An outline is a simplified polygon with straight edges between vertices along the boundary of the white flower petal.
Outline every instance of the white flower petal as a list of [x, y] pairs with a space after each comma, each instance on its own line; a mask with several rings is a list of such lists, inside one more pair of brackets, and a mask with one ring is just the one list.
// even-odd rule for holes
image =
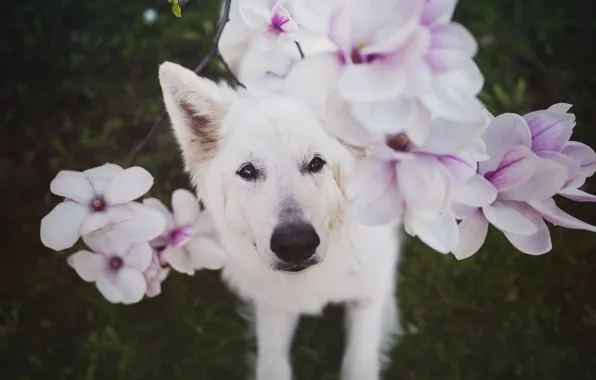
[[356, 204], [363, 205], [367, 204], [376, 199], [384, 193], [395, 175], [394, 166], [393, 164], [372, 158], [364, 158], [356, 163], [355, 167], [346, 182], [346, 193], [348, 199]]
[[563, 166], [553, 161], [535, 157], [536, 164], [532, 176], [522, 185], [510, 190], [503, 192], [499, 194], [500, 199], [517, 200], [519, 201], [542, 200], [552, 197], [561, 190], [567, 179], [567, 169]]
[[495, 170], [498, 166], [506, 152], [512, 148], [519, 145], [523, 146], [529, 149], [531, 148], [531, 135], [529, 127], [523, 117], [515, 114], [506, 113], [500, 115], [493, 119], [486, 129], [483, 138], [487, 148], [487, 153], [490, 158], [479, 163], [479, 171], [482, 175], [488, 171]]
[[160, 212], [160, 214], [165, 218], [166, 224], [165, 230], [169, 230], [173, 227], [174, 223], [174, 218], [172, 214], [168, 208], [157, 198], [152, 197], [143, 199], [143, 204], [144, 204], [153, 208]]
[[451, 209], [450, 209], [452, 213], [458, 220], [462, 220], [472, 216], [478, 209], [478, 207], [474, 207], [462, 204], [454, 201], [451, 206]]
[[129, 249], [123, 257], [124, 262], [126, 266], [130, 267], [139, 271], [144, 271], [148, 268], [151, 263], [152, 257], [152, 250], [148, 243], [142, 243], [136, 242], [131, 244]]
[[531, 235], [522, 235], [509, 232], [504, 232], [505, 236], [513, 246], [522, 252], [531, 255], [540, 255], [549, 252], [552, 248], [552, 244], [548, 228], [540, 215], [529, 207], [523, 207], [521, 210], [525, 217], [533, 222], [538, 231]]
[[366, 204], [356, 204], [353, 210], [355, 219], [366, 225], [383, 225], [391, 222], [400, 217], [403, 211], [403, 201], [399, 193], [398, 187], [394, 177], [388, 185], [385, 191], [377, 198]]
[[534, 223], [530, 220], [520, 211], [521, 205], [519, 202], [507, 201], [497, 201], [492, 204], [482, 208], [484, 215], [489, 222], [501, 231], [524, 235], [528, 236], [537, 232], [537, 228]]
[[104, 192], [104, 198], [108, 205], [108, 206], [130, 202], [140, 197], [149, 191], [153, 184], [153, 178], [149, 172], [143, 168], [139, 167], [131, 167], [117, 174], [110, 182], [105, 185]]
[[567, 188], [559, 192], [558, 194], [564, 197], [575, 201], [582, 202], [596, 202], [596, 196], [583, 191], [578, 189], [571, 188]]
[[106, 164], [93, 168], [83, 171], [83, 173], [88, 179], [91, 183], [94, 189], [96, 194], [103, 194], [103, 190], [106, 184], [113, 179], [116, 175], [124, 170], [123, 168], [116, 164], [110, 163], [106, 163]]
[[485, 131], [483, 119], [479, 118], [474, 121], [454, 121], [438, 118], [434, 118], [430, 124], [429, 138], [426, 141], [420, 148], [421, 150], [439, 155], [447, 155], [458, 154], [471, 147], [480, 139]]
[[100, 255], [86, 250], [82, 250], [71, 255], [67, 258], [67, 262], [84, 281], [91, 282], [97, 281], [97, 280], [101, 275], [105, 263], [104, 258]]
[[220, 244], [209, 238], [199, 236], [193, 239], [186, 244], [184, 248], [187, 250], [193, 267], [198, 270], [203, 268], [211, 270], [218, 270], [224, 267], [227, 261], [227, 254]]
[[456, 182], [454, 192], [454, 201], [464, 205], [479, 207], [489, 205], [494, 202], [497, 196], [497, 190], [490, 182], [480, 175], [476, 175], [466, 182]]
[[109, 281], [106, 277], [102, 276], [95, 282], [96, 286], [99, 291], [109, 302], [114, 303], [123, 303], [123, 297], [121, 292], [116, 285]]
[[135, 269], [126, 267], [122, 267], [118, 272], [116, 279], [116, 285], [122, 296], [122, 302], [125, 304], [131, 304], [139, 302], [145, 294], [147, 287], [146, 281], [141, 272]]
[[596, 227], [582, 221], [566, 213], [558, 207], [552, 198], [550, 198], [545, 200], [528, 202], [529, 206], [531, 207], [539, 213], [548, 221], [554, 225], [572, 229], [579, 229], [594, 232], [596, 232]]
[[397, 179], [402, 196], [409, 209], [417, 210], [430, 210], [438, 212], [444, 211], [450, 206], [453, 194], [454, 179], [450, 172], [439, 160], [434, 157], [423, 155], [417, 155], [414, 159], [401, 161], [397, 166]]
[[182, 247], [175, 248], [167, 247], [162, 253], [162, 257], [176, 272], [184, 273], [189, 275], [193, 275], [195, 271], [193, 264], [191, 260], [187, 251]]
[[45, 246], [54, 250], [58, 251], [72, 247], [80, 237], [81, 224], [85, 218], [90, 212], [88, 208], [72, 201], [66, 201], [59, 204], [47, 215], [41, 220], [40, 231], [40, 237], [42, 242]]
[[476, 210], [473, 215], [463, 220], [458, 224], [459, 235], [459, 239], [457, 247], [452, 252], [457, 259], [460, 260], [470, 257], [480, 249], [486, 238], [488, 230], [488, 221], [484, 216], [481, 210]]
[[339, 78], [341, 68], [335, 52], [323, 53], [312, 56], [308, 56], [296, 63], [286, 77], [283, 83], [281, 91], [285, 94], [301, 98], [309, 103], [314, 105], [323, 104], [335, 89]]
[[444, 254], [448, 253], [454, 249], [457, 245], [459, 241], [457, 224], [455, 218], [451, 215], [445, 214], [433, 219], [419, 218], [407, 211], [406, 216], [406, 222], [411, 232], [432, 249]]
[[185, 189], [177, 189], [172, 194], [172, 205], [174, 218], [177, 226], [181, 226], [195, 223], [199, 217], [200, 209], [198, 200], [193, 193]]
[[52, 182], [50, 184], [50, 191], [55, 194], [77, 202], [83, 205], [89, 205], [94, 196], [94, 190], [91, 184], [85, 175], [81, 172], [64, 170], [59, 172]]
[[406, 83], [406, 78], [401, 71], [391, 69], [383, 65], [371, 63], [369, 64], [347, 65], [344, 69], [340, 77], [338, 84], [338, 90], [344, 99], [355, 102], [367, 102], [380, 101], [393, 98], [400, 93]]
[[135, 215], [130, 219], [119, 222], [115, 222], [112, 224], [115, 231], [135, 242], [145, 242], [153, 239], [162, 234], [165, 228], [165, 220], [159, 211], [140, 203], [132, 202], [126, 205], [132, 212]]
[[256, 2], [252, 2], [252, 4], [247, 4], [250, 3], [245, 1], [240, 4], [239, 8], [240, 14], [243, 20], [248, 26], [262, 30], [266, 29], [269, 25], [271, 18], [271, 10], [267, 8], [264, 4], [260, 4]]

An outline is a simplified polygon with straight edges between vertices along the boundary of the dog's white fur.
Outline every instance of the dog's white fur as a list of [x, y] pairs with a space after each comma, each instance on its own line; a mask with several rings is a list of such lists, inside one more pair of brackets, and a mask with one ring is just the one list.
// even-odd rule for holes
[[[376, 380], [380, 378], [381, 358], [387, 343], [398, 327], [398, 315], [394, 297], [399, 246], [398, 223], [377, 227], [364, 226], [351, 218], [344, 190], [346, 175], [352, 170], [356, 157], [324, 128], [325, 120], [319, 120], [307, 105], [298, 100], [279, 95], [260, 97], [250, 95], [196, 76], [193, 72], [173, 63], [163, 63], [159, 72], [165, 102], [185, 164], [199, 195], [213, 215], [229, 258], [222, 272], [223, 278], [239, 296], [253, 305], [255, 309], [258, 352], [256, 366], [256, 380], [288, 380], [292, 378], [289, 355], [293, 332], [300, 314], [318, 314], [326, 304], [342, 302], [347, 304], [347, 342], [341, 372], [341, 380]], [[285, 218], [299, 217], [313, 226], [322, 241], [315, 256], [320, 263], [298, 273], [275, 271], [276, 258], [269, 246], [273, 228]], [[251, 162], [265, 174], [258, 181], [246, 182], [235, 173], [247, 162]], [[301, 172], [301, 166], [316, 154], [327, 162], [322, 171], [314, 174]]]

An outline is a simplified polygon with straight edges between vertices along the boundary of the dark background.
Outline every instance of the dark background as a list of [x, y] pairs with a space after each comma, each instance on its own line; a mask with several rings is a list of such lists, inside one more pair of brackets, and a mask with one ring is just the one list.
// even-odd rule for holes
[[[57, 253], [43, 247], [39, 239], [39, 221], [60, 200], [49, 192], [49, 183], [60, 169], [81, 170], [110, 161], [125, 165], [129, 150], [144, 137], [162, 108], [157, 77], [158, 64], [168, 59], [192, 68], [202, 59], [209, 47], [219, 6], [217, 1], [192, 0], [184, 7], [182, 19], [174, 17], [166, 0], [13, 0], [0, 3], [0, 178], [3, 246], [0, 265], [0, 377], [10, 380], [43, 379], [127, 380], [178, 379], [248, 379], [247, 354], [252, 348], [245, 321], [237, 314], [238, 302], [222, 284], [217, 272], [203, 271], [192, 277], [173, 273], [166, 281], [161, 296], [130, 306], [108, 304], [91, 284], [84, 283], [65, 262], [66, 252]], [[398, 298], [407, 335], [394, 351], [386, 379], [448, 380], [455, 379], [596, 379], [596, 240], [591, 233], [553, 228], [553, 251], [541, 257], [527, 256], [513, 249], [503, 237], [492, 230], [482, 251], [464, 262], [429, 250], [413, 239], [408, 242], [400, 272]], [[596, 147], [596, 64], [596, 5], [587, 0], [460, 0], [455, 18], [469, 28], [482, 44], [477, 61], [487, 80], [481, 97], [493, 114], [508, 111], [522, 113], [561, 101], [573, 103], [578, 123], [573, 138]], [[341, 309], [332, 306], [324, 318], [306, 318], [301, 325], [293, 352], [296, 380], [336, 379], [342, 351]], [[137, 162], [156, 177], [156, 185], [150, 192], [168, 202], [173, 189], [188, 186], [170, 130], [165, 124]], [[596, 205], [560, 201], [560, 206], [587, 222], [596, 223]], [[154, 24], [144, 22], [143, 11], [153, 7], [159, 15]], [[222, 74], [215, 64], [202, 74], [213, 78]], [[586, 190], [596, 192], [593, 180]]]

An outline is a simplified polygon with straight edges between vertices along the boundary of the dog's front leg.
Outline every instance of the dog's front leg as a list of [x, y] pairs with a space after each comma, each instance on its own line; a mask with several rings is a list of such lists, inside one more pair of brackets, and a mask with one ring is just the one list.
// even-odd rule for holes
[[379, 380], [380, 376], [380, 359], [383, 328], [383, 312], [384, 304], [375, 300], [361, 301], [348, 303], [346, 308], [347, 336], [347, 344], [342, 363], [341, 380]]
[[298, 313], [276, 310], [257, 302], [256, 307], [257, 362], [256, 365], [256, 380], [292, 380], [292, 374], [290, 362], [290, 351], [294, 329], [298, 320]]

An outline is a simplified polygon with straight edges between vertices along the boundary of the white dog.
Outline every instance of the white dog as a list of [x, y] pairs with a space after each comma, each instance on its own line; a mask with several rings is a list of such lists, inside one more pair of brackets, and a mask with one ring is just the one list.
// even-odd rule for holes
[[326, 304], [342, 302], [347, 304], [347, 345], [342, 366], [342, 380], [378, 380], [380, 376], [382, 354], [398, 325], [394, 291], [399, 248], [397, 223], [380, 227], [363, 226], [351, 218], [344, 190], [344, 182], [357, 157], [324, 129], [323, 122], [301, 101], [279, 95], [251, 96], [197, 76], [191, 71], [171, 62], [160, 66], [159, 76], [168, 113], [188, 171], [206, 207], [213, 215], [230, 258], [222, 271], [224, 279], [239, 296], [255, 306], [258, 351], [256, 369], [256, 380], [288, 380], [292, 378], [289, 355], [293, 332], [300, 314], [318, 314]]

